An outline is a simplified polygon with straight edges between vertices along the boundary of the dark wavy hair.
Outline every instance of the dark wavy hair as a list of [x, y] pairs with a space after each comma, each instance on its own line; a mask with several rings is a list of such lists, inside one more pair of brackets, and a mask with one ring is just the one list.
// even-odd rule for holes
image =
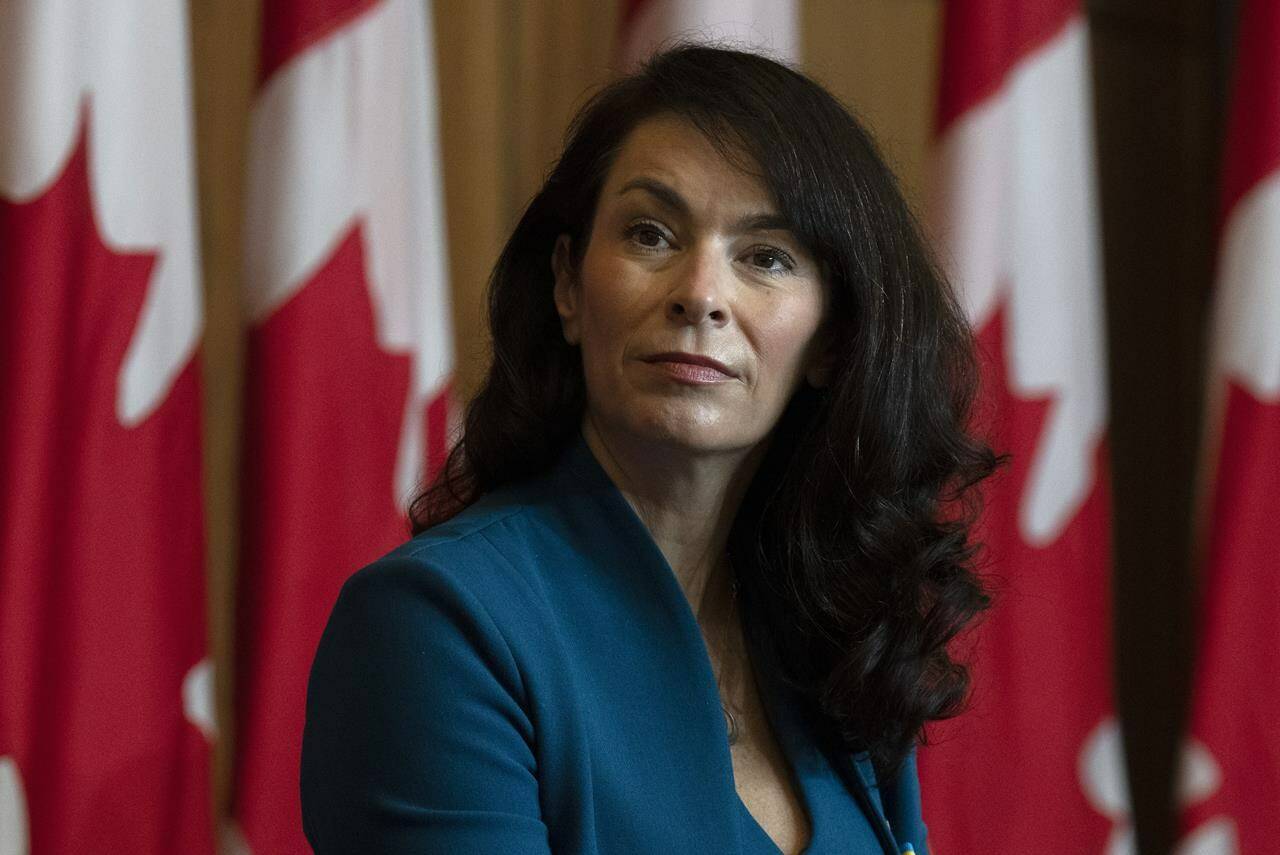
[[969, 431], [977, 379], [972, 334], [891, 174], [865, 129], [829, 92], [797, 71], [759, 55], [705, 46], [680, 46], [655, 56], [637, 73], [609, 83], [585, 104], [569, 126], [564, 152], [523, 214], [491, 274], [488, 304], [493, 354], [486, 381], [465, 412], [464, 432], [435, 482], [414, 500], [410, 514], [414, 534], [449, 518], [495, 487], [536, 475], [550, 467], [579, 429], [586, 401], [580, 350], [565, 343], [553, 301], [552, 249], [559, 234], [569, 234], [573, 266], [581, 264], [605, 176], [629, 133], [642, 121], [661, 114], [678, 116], [698, 129], [731, 161], [759, 176], [805, 246], [818, 261], [830, 296], [827, 329], [834, 343], [831, 381], [822, 389], [802, 385], [785, 408], [732, 527], [729, 546], [748, 641], [774, 645], [782, 679], [813, 703], [839, 747], [867, 751], [880, 770], [892, 772], [922, 735], [925, 722], [958, 714], [968, 689], [968, 669], [949, 652], [950, 642], [991, 600], [973, 566], [976, 547], [968, 537], [977, 504], [973, 487], [1001, 462]]

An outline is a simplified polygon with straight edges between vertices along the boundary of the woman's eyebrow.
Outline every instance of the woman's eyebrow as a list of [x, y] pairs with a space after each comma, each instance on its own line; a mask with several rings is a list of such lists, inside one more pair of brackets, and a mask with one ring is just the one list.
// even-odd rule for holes
[[[645, 177], [639, 177], [627, 181], [620, 189], [617, 195], [621, 196], [632, 190], [642, 190], [656, 198], [661, 204], [682, 216], [688, 216], [691, 212], [691, 208], [687, 201], [672, 187], [656, 179]], [[793, 227], [789, 220], [780, 214], [760, 212], [746, 215], [733, 223], [732, 230], [737, 233], [752, 231], [779, 230], [793, 232]]]

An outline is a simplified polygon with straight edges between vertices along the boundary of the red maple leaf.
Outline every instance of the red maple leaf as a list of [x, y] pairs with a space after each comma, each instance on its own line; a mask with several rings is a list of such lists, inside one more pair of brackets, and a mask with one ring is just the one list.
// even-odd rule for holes
[[[243, 532], [239, 611], [237, 788], [233, 812], [254, 850], [284, 853], [309, 851], [302, 836], [298, 776], [307, 677], [318, 641], [341, 586], [347, 576], [408, 538], [407, 520], [396, 500], [394, 472], [410, 385], [411, 357], [387, 352], [377, 344], [360, 226], [355, 227], [341, 240], [331, 256], [295, 294], [249, 334], [245, 421]], [[439, 466], [444, 442], [446, 390], [427, 405], [426, 442], [428, 472]]]
[[[1064, 827], [1074, 829], [1078, 840], [1104, 840], [1110, 824], [1086, 800], [1078, 775], [1080, 749], [1090, 731], [1111, 711], [1108, 503], [1106, 484], [1105, 442], [1098, 445], [1093, 488], [1066, 527], [1053, 541], [1040, 547], [1027, 543], [1020, 530], [1019, 509], [1053, 398], [1022, 399], [1010, 391], [1005, 308], [1002, 304], [978, 336], [983, 381], [976, 428], [998, 452], [1010, 454], [1010, 463], [982, 486], [984, 509], [973, 538], [982, 545], [980, 568], [996, 590], [995, 605], [969, 637], [973, 692], [971, 709], [958, 719], [929, 728], [935, 744], [920, 752], [927, 821], [931, 804], [940, 816], [930, 824], [930, 841], [942, 852], [980, 851], [988, 846], [992, 829], [1030, 851], [1059, 851]], [[1017, 804], [1011, 806], [1008, 795], [1017, 793]]]
[[25, 204], [0, 200], [0, 464], [5, 477], [0, 490], [0, 754], [15, 756], [26, 792], [32, 851], [56, 855], [89, 852], [171, 853], [212, 851], [207, 741], [183, 716], [181, 683], [206, 650], [198, 385], [194, 358], [187, 364], [158, 408], [136, 427], [125, 427], [115, 413], [120, 367], [140, 317], [156, 255], [119, 253], [105, 245], [96, 228], [87, 171], [87, 108], [82, 111], [79, 138], [63, 172], [44, 194]]
[[1211, 519], [1211, 532], [1206, 564], [1206, 595], [1200, 629], [1200, 649], [1190, 733], [1205, 743], [1223, 773], [1221, 786], [1197, 804], [1188, 805], [1182, 819], [1185, 830], [1220, 817], [1236, 821], [1240, 852], [1266, 850], [1280, 829], [1275, 807], [1280, 791], [1280, 739], [1275, 730], [1271, 700], [1280, 697], [1280, 678], [1274, 665], [1275, 652], [1280, 646], [1280, 635], [1274, 615], [1280, 592], [1280, 404], [1260, 400], [1235, 381], [1228, 381]]

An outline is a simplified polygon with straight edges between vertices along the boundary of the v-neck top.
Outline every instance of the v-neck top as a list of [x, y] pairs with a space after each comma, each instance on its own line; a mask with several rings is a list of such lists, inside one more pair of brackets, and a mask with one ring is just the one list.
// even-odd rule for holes
[[[343, 587], [318, 646], [308, 687], [301, 770], [303, 829], [316, 853], [491, 853], [779, 855], [779, 849], [751, 815], [736, 790], [725, 722], [709, 655], [700, 628], [677, 579], [643, 524], [578, 434], [551, 469], [539, 477], [499, 489], [352, 575]], [[812, 825], [807, 855], [897, 855], [927, 851], [913, 754], [891, 781], [878, 782], [866, 754], [823, 749], [814, 717], [798, 693], [777, 680], [768, 662], [756, 672], [762, 701]]]

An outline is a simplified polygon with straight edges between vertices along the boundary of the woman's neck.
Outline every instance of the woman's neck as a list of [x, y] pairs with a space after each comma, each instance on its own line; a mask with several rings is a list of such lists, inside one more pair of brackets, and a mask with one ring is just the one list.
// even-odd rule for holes
[[733, 521], [760, 457], [757, 450], [737, 455], [686, 454], [604, 430], [588, 415], [582, 426], [584, 437], [595, 457], [646, 526], [650, 534], [671, 567], [694, 612], [701, 622], [706, 610], [718, 610], [729, 590], [725, 548]]

